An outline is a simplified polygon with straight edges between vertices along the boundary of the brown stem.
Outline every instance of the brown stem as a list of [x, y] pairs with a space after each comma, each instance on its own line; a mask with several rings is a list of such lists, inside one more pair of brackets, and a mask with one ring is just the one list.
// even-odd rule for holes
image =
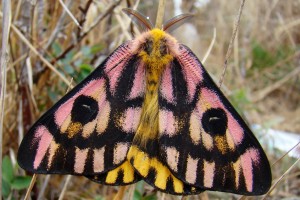
[[64, 52], [63, 52], [53, 60], [50, 62], [53, 64], [57, 62], [59, 60], [65, 57], [68, 52], [70, 51], [80, 43], [80, 41], [86, 37], [90, 31], [94, 29], [105, 17], [109, 15], [116, 6], [120, 4], [122, 0], [118, 0], [118, 1], [111, 4], [103, 14], [99, 16], [91, 26], [84, 32], [80, 35], [76, 42], [74, 42], [66, 48]]
[[224, 63], [224, 66], [223, 71], [221, 77], [219, 81], [219, 88], [221, 88], [222, 83], [224, 79], [225, 73], [227, 68], [227, 64], [232, 51], [233, 44], [235, 37], [236, 36], [239, 25], [242, 12], [245, 2], [245, 0], [241, 0], [241, 2], [238, 15], [236, 19], [235, 25], [231, 39], [229, 45], [226, 55]]
[[156, 20], [155, 27], [161, 29], [162, 27], [164, 15], [165, 7], [165, 2], [167, 1], [163, 0], [159, 0], [158, 10], [157, 12], [157, 16]]

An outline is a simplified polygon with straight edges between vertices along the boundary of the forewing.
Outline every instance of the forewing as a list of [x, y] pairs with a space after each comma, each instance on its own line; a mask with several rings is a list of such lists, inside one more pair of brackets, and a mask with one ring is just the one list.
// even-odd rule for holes
[[269, 189], [271, 182], [271, 173], [269, 163], [265, 154], [262, 148], [253, 134], [236, 111], [212, 80], [200, 62], [192, 52], [186, 47], [181, 44], [179, 54], [165, 71], [162, 78], [159, 103], [160, 107], [159, 118], [159, 128], [160, 136], [159, 143], [163, 161], [177, 178], [190, 185], [204, 189], [236, 193], [250, 195], [259, 195], [264, 193]]
[[35, 173], [48, 173], [90, 175], [107, 173], [121, 165], [125, 161], [127, 152], [129, 148], [135, 132], [136, 124], [140, 116], [140, 109], [143, 99], [143, 87], [139, 85], [139, 90], [132, 92], [132, 88], [137, 84], [136, 78], [140, 79], [137, 75], [141, 70], [140, 62], [137, 56], [132, 54], [130, 50], [130, 43], [125, 43], [116, 50], [89, 76], [59, 101], [36, 122], [25, 136], [20, 146], [18, 153], [18, 162], [21, 167], [28, 171]]

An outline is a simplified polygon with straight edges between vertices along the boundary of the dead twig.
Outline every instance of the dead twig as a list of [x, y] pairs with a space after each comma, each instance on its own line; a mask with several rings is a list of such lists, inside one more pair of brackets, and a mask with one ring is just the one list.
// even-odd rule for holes
[[63, 200], [67, 187], [68, 186], [70, 181], [72, 177], [71, 175], [68, 175], [65, 182], [62, 190], [59, 197], [59, 200]]
[[109, 15], [116, 6], [120, 4], [122, 0], [119, 0], [116, 2], [111, 3], [103, 14], [98, 17], [95, 21], [87, 30], [83, 32], [77, 40], [78, 41], [74, 42], [65, 49], [64, 52], [63, 52], [53, 60], [51, 62], [52, 64], [56, 62], [56, 61], [61, 59], [65, 57], [68, 52], [70, 51], [79, 44], [80, 41], [86, 37], [88, 33], [96, 27], [96, 25], [102, 21], [105, 17]]
[[216, 39], [216, 28], [214, 28], [213, 31], [213, 37], [208, 49], [205, 54], [202, 60], [202, 64], [204, 64], [210, 53], [212, 49]]
[[62, 0], [59, 0], [59, 2], [62, 6], [66, 12], [71, 18], [77, 26], [81, 29], [82, 28], [78, 21], [77, 20], [68, 8], [68, 6], [66, 6]]
[[299, 146], [300, 148], [299, 143], [300, 145], [300, 141], [295, 145], [288, 151], [282, 156], [274, 162], [271, 166], [272, 168], [274, 166], [281, 160], [286, 156], [292, 151], [295, 149], [297, 149]]
[[[3, 124], [5, 103], [6, 89], [6, 85], [7, 65], [9, 60], [9, 56], [8, 51], [9, 47], [8, 43], [11, 24], [11, 1], [9, 0], [3, 0], [2, 3], [2, 7], [4, 15], [3, 14], [2, 31], [2, 45], [1, 52], [0, 79], [1, 79], [0, 84], [0, 136], [0, 166], [2, 166], [2, 162], [3, 140], [2, 142], [3, 136]], [[3, 188], [2, 187], [2, 170], [0, 170], [0, 188]], [[2, 197], [2, 189], [1, 189], [0, 194], [1, 199]]]
[[49, 182], [51, 175], [48, 174], [48, 176], [47, 174], [40, 189], [39, 194], [37, 199], [45, 199], [44, 196], [44, 195], [46, 188], [49, 184]]
[[126, 188], [128, 187], [126, 186], [121, 186], [120, 185], [119, 190], [115, 197], [114, 196], [114, 200], [122, 200], [124, 196]]
[[[89, 9], [93, 1], [94, 0], [89, 0], [86, 4], [86, 6], [84, 8], [80, 7], [79, 6], [79, 10], [82, 12], [82, 16], [79, 22], [80, 26], [83, 27], [84, 23], [86, 20], [86, 16]], [[78, 28], [77, 33], [77, 38], [79, 38], [81, 33], [82, 28]]]
[[[62, 13], [59, 19], [56, 24], [55, 28], [49, 38], [47, 42], [47, 43], [44, 48], [46, 52], [49, 49], [56, 38], [60, 30], [61, 31], [63, 28], [63, 23], [67, 14], [66, 9], [63, 9]], [[71, 6], [73, 1], [72, 0], [68, 0], [66, 3], [66, 7], [70, 7]]]
[[17, 27], [16, 27], [12, 24], [11, 26], [13, 31], [17, 34], [22, 41], [29, 47], [31, 51], [39, 57], [44, 63], [48, 67], [56, 74], [68, 85], [70, 85], [69, 81], [67, 80], [65, 76], [60, 73], [52, 64], [39, 53], [35, 47], [31, 45], [31, 44], [26, 38], [18, 29]]
[[160, 0], [159, 2], [157, 14], [156, 20], [155, 27], [161, 29], [163, 22], [164, 14], [165, 10], [165, 6], [166, 2], [165, 0]]
[[287, 82], [300, 73], [300, 66], [298, 67], [286, 75], [286, 76], [274, 83], [273, 83], [260, 91], [253, 95], [256, 98], [252, 98], [252, 102], [257, 102], [263, 99], [264, 98], [273, 91], [277, 89]]
[[262, 200], [265, 200], [274, 189], [283, 179], [297, 164], [299, 162], [300, 158], [299, 158], [293, 163], [294, 164], [290, 166], [288, 170], [286, 170], [286, 172], [282, 175], [278, 179], [272, 186], [270, 189], [265, 195]]
[[26, 194], [24, 198], [24, 200], [27, 200], [29, 197], [33, 187], [36, 181], [37, 175], [38, 174], [33, 174], [30, 184], [26, 192]]
[[229, 45], [225, 58], [223, 70], [221, 77], [219, 81], [219, 88], [221, 88], [224, 77], [226, 72], [227, 66], [228, 61], [231, 54], [234, 40], [239, 26], [241, 16], [245, 2], [245, 0], [241, 0], [241, 2], [237, 18], [236, 19], [233, 32]]

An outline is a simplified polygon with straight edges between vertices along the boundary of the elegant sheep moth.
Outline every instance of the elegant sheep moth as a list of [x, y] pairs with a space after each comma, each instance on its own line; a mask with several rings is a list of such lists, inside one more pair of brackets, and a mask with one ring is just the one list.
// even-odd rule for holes
[[125, 12], [143, 25], [146, 31], [136, 38], [121, 45], [91, 74], [59, 101], [36, 122], [25, 136], [20, 146], [18, 154], [18, 163], [24, 169], [33, 173], [52, 174], [64, 174], [83, 175], [96, 182], [111, 185], [126, 185], [143, 180], [157, 189], [164, 192], [177, 195], [197, 194], [205, 190], [214, 190], [249, 195], [260, 195], [267, 192], [271, 183], [271, 172], [268, 160], [262, 148], [248, 127], [210, 77], [199, 60], [189, 48], [177, 42], [167, 31], [172, 27], [185, 19], [189, 15], [180, 15], [167, 22], [162, 29], [152, 28], [151, 23], [143, 16], [134, 10], [126, 9]]

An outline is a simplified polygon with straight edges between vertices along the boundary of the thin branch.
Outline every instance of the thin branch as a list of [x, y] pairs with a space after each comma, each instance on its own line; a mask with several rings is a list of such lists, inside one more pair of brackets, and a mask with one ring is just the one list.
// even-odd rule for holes
[[39, 53], [36, 48], [31, 45], [31, 44], [21, 32], [12, 24], [11, 26], [13, 31], [17, 34], [22, 41], [29, 47], [31, 51], [39, 57], [44, 63], [49, 68], [55, 73], [68, 85], [70, 85], [69, 81], [67, 80], [65, 76], [60, 73], [54, 66]]
[[[79, 6], [79, 10], [82, 12], [81, 19], [79, 21], [80, 26], [83, 27], [84, 23], [86, 20], [87, 13], [93, 1], [94, 0], [89, 0], [86, 4], [84, 8], [80, 7]], [[81, 30], [84, 30], [80, 28], [78, 28], [76, 36], [78, 37], [76, 38], [79, 38], [81, 34]]]
[[[123, 42], [125, 36], [128, 39], [132, 39], [132, 37], [130, 35], [129, 27], [131, 26], [132, 20], [126, 15], [128, 18], [128, 20], [127, 20], [123, 18], [121, 19], [120, 15], [119, 15], [121, 11], [119, 12], [117, 9], [116, 19], [117, 19], [122, 30], [122, 35], [119, 39], [117, 43], [118, 45]], [[140, 2], [140, 0], [136, 0], [136, 1], [132, 8], [134, 10], [136, 10]], [[135, 31], [138, 33], [140, 33], [138, 29], [137, 29], [134, 31], [132, 28], [132, 33], [135, 33]], [[123, 13], [124, 15], [124, 11], [122, 8]], [[109, 31], [111, 31], [110, 29]], [[116, 13], [116, 10], [115, 11]]]
[[63, 52], [53, 60], [51, 62], [52, 64], [56, 62], [56, 61], [61, 59], [65, 57], [67, 53], [73, 49], [74, 47], [78, 45], [80, 41], [86, 37], [88, 33], [98, 25], [107, 15], [111, 13], [111, 12], [116, 6], [120, 4], [122, 0], [119, 0], [115, 2], [110, 4], [110, 5], [103, 14], [99, 16], [91, 26], [84, 32], [81, 35], [76, 42], [74, 42], [69, 46], [66, 48], [64, 52]]
[[46, 175], [45, 180], [44, 180], [39, 192], [38, 198], [36, 199], [45, 199], [44, 196], [45, 191], [47, 187], [49, 184], [49, 182], [51, 175], [47, 174], [49, 175]]
[[263, 99], [264, 98], [273, 91], [277, 89], [287, 82], [291, 80], [293, 78], [297, 76], [300, 72], [300, 66], [299, 66], [292, 71], [286, 75], [286, 76], [274, 83], [273, 83], [265, 88], [261, 90], [261, 91], [254, 95], [253, 94], [254, 98], [252, 98], [252, 102], [257, 102]]
[[30, 184], [26, 192], [26, 194], [24, 198], [24, 200], [27, 200], [29, 197], [33, 187], [36, 181], [37, 175], [38, 174], [33, 174]]
[[229, 45], [225, 58], [224, 66], [223, 71], [221, 77], [219, 81], [219, 88], [221, 88], [223, 82], [227, 67], [227, 64], [232, 52], [233, 43], [236, 36], [237, 31], [239, 26], [241, 16], [245, 2], [245, 0], [241, 0], [241, 2], [238, 15], [235, 23], [233, 32]]
[[283, 179], [297, 164], [299, 162], [300, 158], [299, 158], [293, 163], [292, 167], [291, 165], [287, 171], [286, 169], [286, 172], [282, 175], [280, 177], [272, 186], [270, 189], [265, 195], [262, 200], [268, 199], [267, 198], [269, 195], [274, 189]]
[[72, 177], [71, 175], [68, 175], [65, 182], [62, 190], [59, 197], [59, 200], [63, 200], [67, 187], [68, 186], [70, 181]]
[[291, 152], [298, 147], [299, 147], [300, 141], [295, 145], [283, 155], [273, 163], [272, 162], [271, 168], [274, 166], [281, 160]]
[[121, 186], [120, 185], [119, 190], [114, 198], [114, 200], [122, 200], [124, 196], [126, 188], [128, 187], [126, 186]]
[[202, 64], [204, 64], [210, 53], [215, 42], [216, 38], [216, 28], [214, 28], [213, 33], [213, 38], [206, 53], [205, 54], [205, 55], [202, 60]]
[[[50, 48], [53, 42], [56, 38], [60, 30], [62, 29], [63, 23], [67, 13], [66, 10], [67, 9], [63, 9], [62, 13], [57, 23], [56, 22], [56, 26], [48, 40], [47, 43], [44, 48], [46, 52], [49, 48]], [[73, 1], [74, 0], [69, 0], [66, 2], [66, 6], [69, 7], [70, 7]]]
[[82, 33], [81, 38], [82, 39], [93, 29], [107, 16], [113, 11], [116, 6], [120, 4], [122, 0], [118, 0], [118, 1], [111, 3], [103, 14], [98, 17], [90, 27], [88, 27], [86, 31]]
[[59, 2], [62, 6], [66, 12], [71, 18], [74, 22], [79, 28], [82, 28], [78, 21], [77, 20], [68, 8], [64, 3], [62, 0], [59, 0]]
[[161, 29], [162, 27], [164, 17], [165, 5], [166, 1], [164, 0], [159, 0], [159, 2], [157, 14], [156, 20], [155, 27]]
[[[4, 112], [5, 104], [6, 88], [6, 84], [7, 66], [9, 59], [9, 50], [8, 52], [9, 47], [8, 43], [10, 30], [11, 22], [11, 1], [9, 0], [2, 0], [2, 8], [4, 15], [3, 14], [2, 29], [2, 47], [1, 52], [0, 80], [1, 78], [0, 85], [0, 136], [0, 166], [2, 166], [2, 152], [3, 144], [2, 146], [3, 140], [2, 142], [3, 136], [3, 126]], [[0, 170], [0, 188], [3, 188], [2, 187], [2, 170]], [[1, 189], [0, 194], [0, 198], [2, 198], [2, 189]]]
[[22, 3], [22, 1], [18, 1], [17, 6], [15, 6], [14, 13], [13, 21], [14, 23], [17, 19], [18, 21], [19, 13], [20, 15], [20, 10]]
[[133, 184], [129, 187], [128, 192], [127, 198], [130, 199], [134, 199], [134, 192], [136, 187], [136, 183]]

